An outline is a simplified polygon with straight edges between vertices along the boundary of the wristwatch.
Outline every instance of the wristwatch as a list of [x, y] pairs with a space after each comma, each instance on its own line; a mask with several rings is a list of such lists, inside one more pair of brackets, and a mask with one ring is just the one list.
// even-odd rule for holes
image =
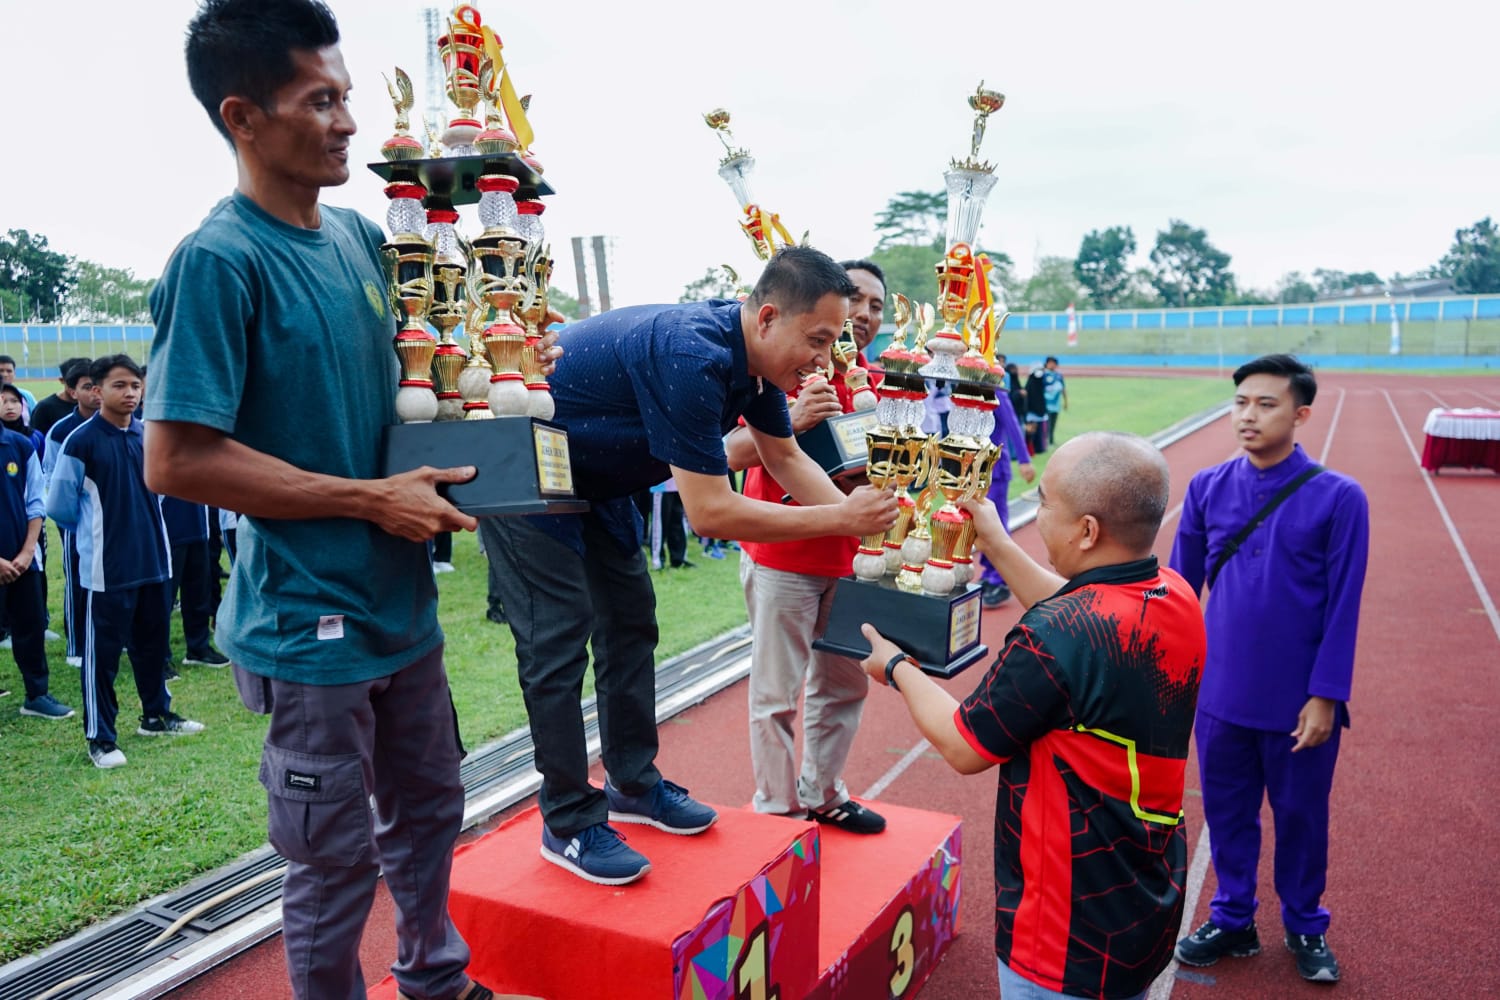
[[901, 691], [894, 678], [894, 669], [902, 662], [907, 662], [920, 669], [920, 665], [916, 659], [904, 652], [899, 652], [887, 662], [885, 669], [885, 683], [897, 692]]

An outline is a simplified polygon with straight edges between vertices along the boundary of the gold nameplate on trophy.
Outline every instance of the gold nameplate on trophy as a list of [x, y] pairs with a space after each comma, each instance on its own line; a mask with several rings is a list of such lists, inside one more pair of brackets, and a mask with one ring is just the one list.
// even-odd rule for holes
[[949, 614], [949, 631], [948, 654], [950, 661], [979, 644], [981, 621], [981, 601], [971, 599], [952, 604]]
[[830, 417], [796, 436], [798, 445], [810, 457], [832, 478], [863, 473], [868, 459], [867, 432], [875, 430], [878, 425], [874, 410], [862, 410]]
[[538, 491], [541, 495], [571, 497], [573, 493], [570, 458], [566, 433], [554, 427], [536, 424], [533, 428], [538, 479]]

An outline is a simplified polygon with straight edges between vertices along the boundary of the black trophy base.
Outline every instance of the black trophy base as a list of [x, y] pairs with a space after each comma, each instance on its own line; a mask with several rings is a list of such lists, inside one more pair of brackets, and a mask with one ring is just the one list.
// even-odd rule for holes
[[796, 436], [798, 445], [810, 457], [833, 479], [864, 474], [868, 460], [866, 432], [876, 428], [877, 422], [874, 408], [830, 417]]
[[442, 485], [438, 491], [462, 511], [474, 517], [580, 512], [588, 509], [588, 503], [573, 497], [565, 428], [529, 416], [504, 416], [481, 420], [403, 424], [385, 427], [382, 442], [382, 471], [387, 477], [428, 465], [438, 469], [473, 464], [478, 472], [469, 482]]
[[924, 672], [942, 678], [953, 677], [986, 655], [989, 649], [979, 641], [981, 609], [981, 588], [972, 584], [941, 597], [898, 590], [890, 576], [877, 583], [869, 583], [849, 577], [838, 580], [825, 634], [813, 642], [814, 648], [859, 659], [869, 656], [872, 649], [859, 627], [867, 622], [917, 660]]

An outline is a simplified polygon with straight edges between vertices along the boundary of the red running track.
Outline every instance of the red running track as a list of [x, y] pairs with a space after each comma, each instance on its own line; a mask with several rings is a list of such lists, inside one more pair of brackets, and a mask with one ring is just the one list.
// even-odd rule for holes
[[[1328, 906], [1334, 915], [1328, 938], [1343, 967], [1343, 982], [1333, 988], [1303, 983], [1281, 945], [1277, 903], [1270, 879], [1271, 823], [1266, 811], [1259, 928], [1265, 948], [1259, 956], [1162, 977], [1152, 999], [1225, 1000], [1337, 995], [1344, 998], [1500, 997], [1500, 806], [1500, 751], [1493, 720], [1500, 717], [1500, 620], [1493, 609], [1500, 592], [1500, 476], [1448, 471], [1430, 478], [1417, 467], [1423, 417], [1434, 406], [1500, 406], [1500, 380], [1325, 373], [1313, 418], [1298, 438], [1313, 457], [1360, 480], [1370, 497], [1372, 536], [1349, 732], [1345, 735], [1334, 791]], [[896, 696], [878, 688], [871, 695], [846, 778], [856, 795], [874, 789], [882, 801], [961, 814], [965, 823], [963, 932], [921, 993], [923, 1000], [969, 1000], [997, 996], [992, 905], [993, 776], [956, 776], [921, 740]], [[744, 681], [662, 725], [661, 769], [709, 802], [748, 802], [751, 791]], [[271, 940], [172, 994], [184, 998], [288, 998], [278, 938]], [[1176, 506], [1193, 472], [1231, 456], [1235, 445], [1225, 419], [1167, 448]], [[1203, 851], [1201, 810], [1195, 765], [1188, 773], [1187, 822], [1201, 884], [1190, 880], [1191, 926], [1204, 919], [1216, 883]], [[393, 958], [392, 912], [383, 893], [370, 923], [364, 951], [369, 982], [378, 981]], [[1015, 604], [985, 613], [984, 635], [993, 649], [1020, 613]], [[946, 683], [959, 698], [979, 679], [974, 670]], [[1157, 550], [1165, 559], [1175, 527], [1174, 505]], [[1016, 537], [1039, 555], [1035, 530], [1024, 527]]]

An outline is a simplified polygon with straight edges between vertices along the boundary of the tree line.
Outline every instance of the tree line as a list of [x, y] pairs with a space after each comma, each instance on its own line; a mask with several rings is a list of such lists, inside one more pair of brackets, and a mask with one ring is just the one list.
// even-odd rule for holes
[[[1383, 287], [1388, 282], [1373, 271], [1349, 272], [1321, 267], [1311, 272], [1289, 271], [1270, 289], [1241, 288], [1230, 268], [1232, 256], [1211, 243], [1205, 230], [1175, 218], [1156, 234], [1145, 266], [1130, 266], [1139, 246], [1131, 226], [1114, 226], [1086, 233], [1074, 257], [1044, 256], [1037, 261], [1034, 273], [1023, 279], [1016, 274], [1014, 263], [1006, 254], [988, 252], [995, 267], [992, 273], [1009, 308], [1018, 311], [1057, 311], [1068, 307], [1100, 309], [1306, 303], [1363, 287]], [[931, 300], [936, 294], [933, 266], [943, 251], [947, 196], [942, 192], [905, 191], [893, 196], [874, 221], [879, 240], [870, 257], [886, 271], [888, 288], [916, 299]], [[1500, 293], [1500, 232], [1488, 216], [1468, 228], [1456, 230], [1451, 249], [1434, 265], [1416, 274], [1390, 276], [1389, 282], [1399, 284], [1427, 278], [1450, 278], [1458, 294]]]
[[128, 269], [111, 268], [53, 250], [45, 236], [13, 228], [0, 238], [0, 323], [105, 322], [149, 323], [149, 293], [157, 279], [139, 279]]

